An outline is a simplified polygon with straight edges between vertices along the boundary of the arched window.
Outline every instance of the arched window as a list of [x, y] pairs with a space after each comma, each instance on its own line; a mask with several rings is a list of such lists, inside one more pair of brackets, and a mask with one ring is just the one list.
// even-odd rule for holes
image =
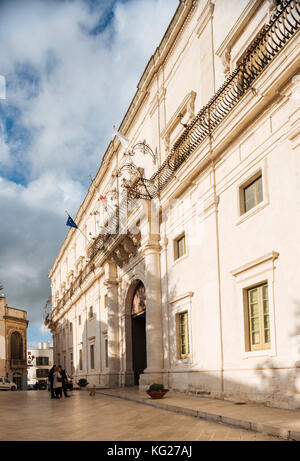
[[23, 344], [22, 337], [20, 333], [15, 331], [11, 334], [10, 339], [10, 353], [11, 357], [9, 358], [16, 360], [23, 360]]

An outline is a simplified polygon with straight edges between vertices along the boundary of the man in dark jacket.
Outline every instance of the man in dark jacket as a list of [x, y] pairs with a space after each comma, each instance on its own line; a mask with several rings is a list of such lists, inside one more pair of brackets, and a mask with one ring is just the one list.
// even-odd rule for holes
[[61, 366], [59, 366], [59, 372], [61, 373], [62, 377], [62, 387], [64, 395], [64, 397], [70, 397], [67, 393], [67, 385], [68, 381], [66, 373], [64, 369], [63, 370]]
[[48, 378], [49, 384], [50, 382], [51, 399], [56, 397], [55, 396], [53, 385], [53, 375], [56, 368], [56, 367], [55, 363], [52, 368], [49, 371]]

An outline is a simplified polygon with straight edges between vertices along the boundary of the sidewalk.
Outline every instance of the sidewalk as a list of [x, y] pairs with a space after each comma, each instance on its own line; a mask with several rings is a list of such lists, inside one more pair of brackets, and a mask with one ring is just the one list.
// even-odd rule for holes
[[233, 402], [208, 398], [191, 396], [184, 394], [169, 392], [163, 399], [157, 400], [152, 400], [146, 393], [130, 388], [120, 388], [116, 389], [105, 389], [97, 390], [98, 393], [157, 407], [165, 410], [234, 426], [290, 440], [296, 440], [300, 441], [300, 411], [296, 410], [286, 410], [267, 407], [261, 404], [254, 404], [252, 403], [240, 405]]

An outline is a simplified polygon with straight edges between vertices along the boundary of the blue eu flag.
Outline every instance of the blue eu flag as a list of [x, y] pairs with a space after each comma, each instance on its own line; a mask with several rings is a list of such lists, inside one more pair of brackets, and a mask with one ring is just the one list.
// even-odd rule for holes
[[78, 227], [72, 218], [69, 216], [67, 221], [66, 224], [66, 225], [71, 227], [78, 228]]

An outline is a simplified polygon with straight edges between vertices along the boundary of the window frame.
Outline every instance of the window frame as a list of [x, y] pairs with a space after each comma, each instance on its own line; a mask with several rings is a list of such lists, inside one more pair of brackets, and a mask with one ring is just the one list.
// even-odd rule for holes
[[[267, 174], [267, 170], [266, 159], [258, 165], [250, 170], [248, 170], [243, 176], [236, 186], [237, 200], [237, 220], [235, 224], [237, 226], [241, 224], [249, 218], [256, 214], [269, 205], [269, 191]], [[257, 204], [246, 212], [244, 204], [244, 190], [260, 176], [262, 177], [262, 192], [263, 196], [262, 201]]]
[[[245, 346], [246, 352], [251, 352], [269, 350], [271, 349], [271, 339], [270, 316], [270, 309], [269, 294], [270, 288], [267, 280], [250, 287], [244, 289], [245, 329]], [[258, 289], [258, 308], [259, 328], [259, 332], [261, 339], [258, 344], [253, 344], [251, 336], [253, 332], [251, 326], [250, 306], [249, 299], [249, 295], [251, 291], [257, 289]], [[268, 307], [269, 329], [270, 340], [267, 344], [264, 339], [263, 316], [263, 307], [262, 288], [267, 286], [268, 290]]]
[[[90, 351], [89, 350], [90, 354], [90, 369], [93, 370], [95, 369], [95, 347], [94, 343], [89, 345], [91, 346], [89, 347]], [[92, 352], [93, 350], [93, 354]]]
[[[180, 234], [173, 240], [174, 262], [178, 261], [187, 256], [187, 252], [186, 235], [185, 231], [184, 231]], [[179, 242], [183, 239], [184, 239], [184, 252], [183, 254], [179, 256], [179, 250], [178, 246]]]
[[79, 371], [83, 371], [83, 352], [82, 348], [78, 350], [79, 354], [79, 364], [78, 362]]
[[[237, 338], [239, 338], [240, 348], [240, 355], [242, 359], [249, 359], [257, 357], [272, 357], [277, 355], [276, 334], [275, 315], [274, 292], [274, 282], [276, 274], [276, 269], [278, 262], [279, 253], [275, 251], [271, 251], [229, 272], [234, 278], [234, 283], [235, 295], [234, 300], [235, 308], [238, 314], [238, 327]], [[248, 310], [247, 290], [264, 284], [268, 283], [269, 316], [270, 330], [270, 346], [268, 349], [254, 350], [249, 350], [248, 321], [247, 308]]]
[[[262, 172], [263, 171], [259, 170], [254, 175], [250, 177], [247, 181], [240, 186], [240, 215], [242, 216], [248, 213], [259, 205], [264, 201], [264, 192], [263, 177]], [[247, 210], [246, 209], [246, 198], [245, 194], [246, 188], [247, 190], [250, 186], [254, 185], [254, 199], [255, 203], [252, 207]], [[262, 201], [261, 199], [258, 203], [257, 199], [258, 200], [257, 194], [258, 196], [257, 187], [257, 183], [260, 178], [261, 178], [262, 186]]]
[[[177, 354], [177, 359], [182, 360], [184, 360], [190, 357], [190, 337], [189, 330], [190, 326], [189, 313], [187, 309], [183, 310], [183, 311], [176, 313], [176, 332]], [[186, 316], [185, 333], [187, 344], [186, 343], [187, 349], [187, 353], [183, 354], [182, 351], [182, 335], [180, 330], [181, 324], [181, 318], [182, 316]]]

